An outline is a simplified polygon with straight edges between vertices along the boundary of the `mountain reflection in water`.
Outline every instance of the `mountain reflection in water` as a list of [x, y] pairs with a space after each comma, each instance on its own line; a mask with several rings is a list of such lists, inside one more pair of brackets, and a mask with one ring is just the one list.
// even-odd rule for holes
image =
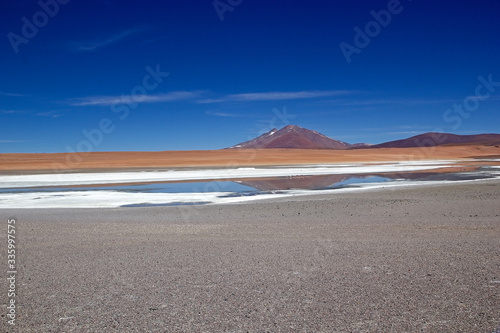
[[451, 181], [456, 180], [462, 180], [492, 178], [488, 175], [478, 174], [431, 172], [419, 172], [417, 173], [391, 173], [369, 174], [351, 174], [329, 175], [300, 176], [284, 177], [254, 180], [235, 181], [236, 183], [262, 191], [295, 190], [314, 190], [331, 189], [344, 187], [362, 183], [379, 183], [392, 180], [417, 180], [428, 181], [447, 180]]

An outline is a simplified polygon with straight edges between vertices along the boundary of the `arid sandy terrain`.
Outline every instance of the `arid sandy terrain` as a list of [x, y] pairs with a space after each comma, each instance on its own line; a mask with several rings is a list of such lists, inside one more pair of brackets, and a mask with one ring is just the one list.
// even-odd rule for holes
[[390, 148], [346, 150], [274, 149], [247, 149], [241, 150], [233, 149], [206, 151], [176, 151], [154, 152], [107, 152], [60, 154], [0, 154], [0, 172], [30, 170], [35, 171], [58, 172], [64, 170], [106, 169], [141, 168], [182, 167], [202, 167], [211, 166], [218, 167], [307, 164], [354, 162], [413, 161], [435, 159], [455, 159], [492, 156], [496, 158], [500, 157], [500, 148], [493, 146], [483, 146], [465, 145], [463, 146], [450, 146], [414, 148]]
[[[500, 250], [498, 243], [500, 232], [500, 181], [493, 181], [391, 190], [387, 189], [337, 195], [288, 198], [249, 204], [106, 209], [82, 209], [2, 210], [2, 217], [17, 217], [19, 250], [18, 299], [18, 332], [397, 332], [492, 332], [500, 326]], [[0, 330], [7, 331], [6, 323], [2, 318]], [[6, 284], [2, 284], [0, 292], [6, 294]], [[1, 251], [1, 260], [5, 261], [5, 251]]]

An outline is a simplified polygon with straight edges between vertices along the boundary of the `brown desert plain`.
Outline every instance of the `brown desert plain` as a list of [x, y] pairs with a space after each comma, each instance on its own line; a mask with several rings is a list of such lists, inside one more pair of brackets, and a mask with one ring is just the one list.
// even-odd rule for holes
[[332, 163], [357, 162], [413, 161], [426, 160], [455, 160], [475, 158], [500, 158], [500, 148], [493, 146], [471, 145], [453, 145], [447, 146], [408, 148], [385, 148], [342, 150], [316, 149], [237, 149], [147, 152], [102, 152], [80, 153], [16, 154], [14, 153], [0, 154], [0, 170], [4, 172], [11, 171], [38, 171], [53, 172], [77, 170], [103, 170], [136, 168], [140, 169], [178, 167], [228, 167], [315, 164]]

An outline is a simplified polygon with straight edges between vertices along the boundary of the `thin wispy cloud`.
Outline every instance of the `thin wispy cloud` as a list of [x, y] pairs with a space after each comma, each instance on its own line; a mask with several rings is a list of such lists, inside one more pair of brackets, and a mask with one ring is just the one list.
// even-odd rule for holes
[[239, 113], [233, 113], [214, 111], [206, 111], [205, 114], [218, 117], [235, 118], [258, 118], [262, 116], [254, 113], [247, 113], [243, 114]]
[[412, 129], [422, 128], [422, 126], [420, 125], [402, 125], [397, 128], [409, 130]]
[[359, 127], [351, 128], [347, 129], [349, 133], [344, 131], [340, 134], [344, 137], [350, 137], [348, 136], [357, 137], [360, 135], [358, 134], [351, 134], [352, 132], [361, 133], [368, 133], [371, 135], [409, 135], [411, 136], [424, 133], [429, 132], [435, 131], [435, 127], [423, 125], [398, 125], [400, 126], [382, 127]]
[[331, 91], [308, 91], [286, 92], [272, 92], [250, 93], [230, 94], [220, 98], [204, 99], [197, 102], [200, 103], [207, 104], [212, 103], [235, 102], [247, 101], [245, 102], [260, 101], [283, 100], [306, 99], [311, 99], [323, 97], [328, 97], [352, 94], [352, 91], [342, 90], [335, 90]]
[[75, 99], [68, 101], [68, 104], [74, 106], [107, 106], [125, 104], [148, 103], [171, 102], [175, 101], [188, 100], [199, 98], [203, 92], [201, 91], [176, 91], [167, 93], [151, 95], [139, 95], [101, 96], [93, 96]]
[[419, 131], [396, 131], [392, 132], [384, 132], [384, 134], [391, 135], [409, 135], [413, 136], [415, 135], [422, 134], [425, 132]]
[[34, 115], [44, 117], [57, 118], [62, 116], [62, 114], [60, 112], [56, 111], [50, 111], [46, 112], [39, 112]]
[[349, 106], [369, 106], [395, 104], [402, 104], [406, 105], [419, 104], [425, 105], [426, 104], [431, 104], [450, 103], [454, 101], [453, 99], [434, 100], [432, 99], [371, 99], [369, 100], [358, 100], [340, 101], [336, 102], [340, 105]]
[[38, 116], [45, 117], [57, 118], [62, 116], [61, 112], [57, 111], [34, 112], [34, 110], [0, 110], [0, 114], [5, 114], [3, 115], [12, 114], [26, 114]]
[[9, 92], [0, 91], [0, 95], [4, 96], [15, 97], [24, 97], [27, 95], [17, 93], [13, 93]]
[[0, 140], [0, 143], [19, 143], [28, 142], [30, 141], [22, 140]]
[[491, 102], [500, 100], [500, 96], [466, 96], [463, 98], [429, 99], [421, 98], [423, 99], [403, 98], [384, 98], [378, 99], [356, 100], [340, 100], [332, 101], [333, 104], [344, 106], [367, 106], [390, 105], [432, 105], [457, 103], [461, 102], [465, 99], [481, 102], [489, 101]]
[[29, 112], [25, 110], [0, 110], [0, 114], [24, 114]]
[[499, 96], [469, 96], [466, 98], [474, 101], [478, 101], [495, 100], [495, 101], [499, 99]]
[[100, 39], [91, 41], [86, 41], [72, 42], [71, 45], [72, 49], [78, 52], [93, 52], [110, 45], [117, 43], [126, 39], [138, 33], [141, 29], [129, 29], [117, 34]]
[[207, 116], [208, 115], [220, 117], [243, 117], [242, 115], [230, 113], [221, 112], [207, 111], [206, 112]]

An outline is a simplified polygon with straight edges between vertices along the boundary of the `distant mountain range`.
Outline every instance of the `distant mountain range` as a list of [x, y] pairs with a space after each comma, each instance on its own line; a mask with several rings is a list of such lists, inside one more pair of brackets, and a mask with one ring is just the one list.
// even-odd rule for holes
[[458, 135], [447, 133], [442, 133], [430, 132], [411, 137], [406, 139], [391, 141], [371, 146], [374, 148], [395, 148], [418, 147], [449, 145], [461, 145], [465, 144], [488, 145], [500, 145], [500, 134], [488, 134], [466, 135]]
[[387, 142], [374, 145], [363, 143], [352, 144], [330, 138], [318, 132], [300, 127], [296, 125], [289, 125], [278, 130], [276, 128], [255, 138], [230, 147], [228, 149], [258, 149], [275, 148], [298, 149], [333, 149], [338, 150], [368, 148], [397, 148], [420, 147], [426, 147], [446, 145], [461, 145], [466, 144], [489, 145], [500, 145], [500, 134], [457, 135], [446, 133], [439, 133], [431, 132], [418, 135], [405, 139]]

